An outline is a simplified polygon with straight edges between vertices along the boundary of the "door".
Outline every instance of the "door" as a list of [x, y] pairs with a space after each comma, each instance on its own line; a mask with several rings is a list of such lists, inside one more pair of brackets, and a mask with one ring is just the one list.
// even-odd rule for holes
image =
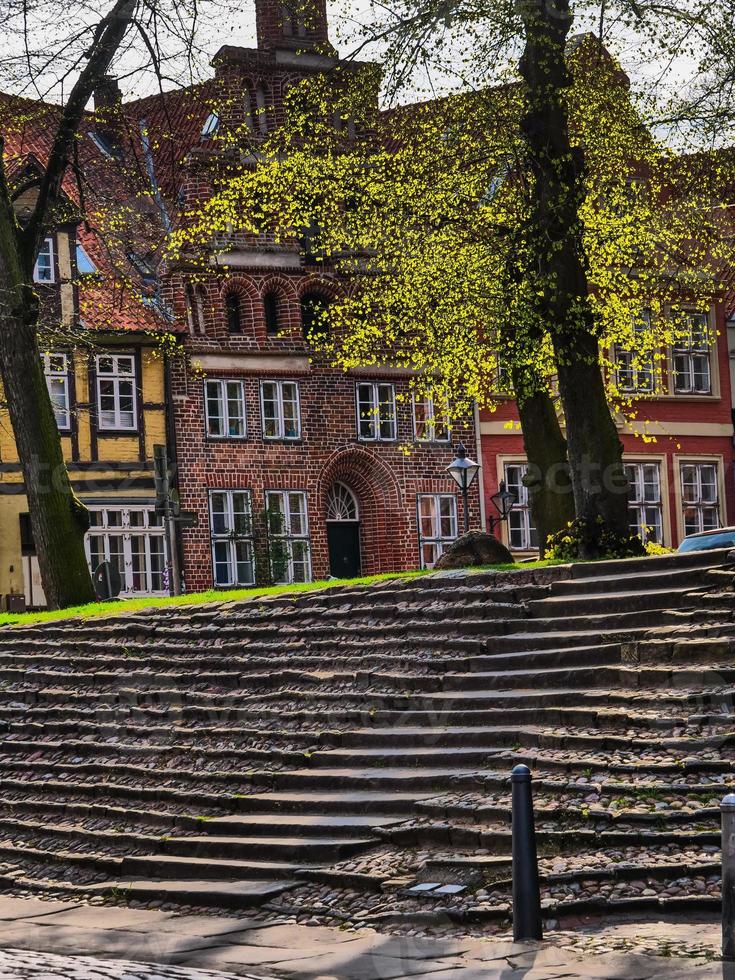
[[327, 528], [330, 566], [331, 575], [338, 578], [351, 578], [358, 577], [361, 571], [360, 554], [360, 526], [359, 521], [327, 521]]

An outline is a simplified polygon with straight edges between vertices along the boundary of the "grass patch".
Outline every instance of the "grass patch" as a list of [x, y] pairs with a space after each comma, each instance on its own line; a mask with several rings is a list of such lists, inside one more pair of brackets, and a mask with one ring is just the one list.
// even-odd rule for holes
[[[323, 591], [332, 588], [347, 588], [368, 585], [388, 581], [413, 579], [436, 573], [420, 570], [360, 577], [353, 579], [332, 579], [306, 583], [244, 588], [232, 590], [213, 590], [174, 597], [146, 597], [94, 603], [62, 610], [48, 610], [15, 614], [0, 613], [0, 626], [24, 625], [73, 619], [102, 617], [153, 609], [247, 600], [253, 601], [266, 597]], [[470, 572], [493, 571], [520, 571], [545, 567], [565, 563], [557, 560], [540, 560], [519, 564], [501, 564], [466, 570]]]

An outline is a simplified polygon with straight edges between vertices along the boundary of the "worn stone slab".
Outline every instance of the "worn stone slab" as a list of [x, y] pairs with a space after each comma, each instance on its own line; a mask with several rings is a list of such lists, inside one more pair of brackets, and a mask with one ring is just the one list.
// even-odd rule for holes
[[2, 895], [0, 899], [0, 920], [12, 920], [52, 915], [79, 908], [90, 909], [77, 902], [69, 902], [49, 901], [31, 898], [20, 898]]

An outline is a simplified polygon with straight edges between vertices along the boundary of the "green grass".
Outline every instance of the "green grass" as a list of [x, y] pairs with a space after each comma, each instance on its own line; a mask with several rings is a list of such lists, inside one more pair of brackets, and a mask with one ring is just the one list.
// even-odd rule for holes
[[[213, 590], [174, 597], [145, 597], [109, 602], [100, 602], [59, 610], [31, 612], [16, 614], [0, 613], [0, 626], [24, 625], [77, 618], [88, 618], [109, 616], [151, 609], [246, 600], [254, 601], [264, 597], [319, 591], [337, 587], [341, 588], [367, 585], [391, 580], [416, 578], [432, 573], [425, 571], [409, 571], [397, 573], [388, 573], [345, 580], [321, 580], [316, 582], [290, 585], [281, 585], [231, 590]], [[520, 564], [502, 564], [473, 569], [467, 571], [517, 571], [539, 568], [564, 563], [556, 560], [541, 560]]]

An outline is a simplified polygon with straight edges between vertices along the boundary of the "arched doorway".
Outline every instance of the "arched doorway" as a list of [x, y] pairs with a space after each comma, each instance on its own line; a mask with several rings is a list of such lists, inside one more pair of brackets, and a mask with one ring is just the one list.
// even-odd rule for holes
[[336, 578], [350, 578], [359, 576], [361, 572], [360, 537], [360, 518], [357, 500], [349, 487], [342, 483], [336, 481], [330, 488], [326, 497], [326, 518], [330, 573]]

